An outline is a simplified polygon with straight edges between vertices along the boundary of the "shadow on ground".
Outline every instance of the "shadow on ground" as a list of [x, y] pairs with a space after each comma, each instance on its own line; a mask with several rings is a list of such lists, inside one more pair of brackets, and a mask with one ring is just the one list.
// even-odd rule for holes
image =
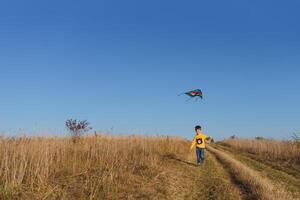
[[193, 163], [183, 160], [177, 157], [173, 154], [167, 154], [163, 156], [164, 158], [177, 161], [188, 165], [197, 167], [197, 165]]

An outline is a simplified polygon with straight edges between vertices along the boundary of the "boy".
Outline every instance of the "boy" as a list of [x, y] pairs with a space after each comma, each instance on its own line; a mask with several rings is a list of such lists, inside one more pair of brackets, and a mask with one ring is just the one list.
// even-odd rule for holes
[[197, 164], [200, 165], [204, 162], [204, 157], [205, 143], [206, 137], [201, 131], [201, 126], [198, 126], [198, 124], [195, 128], [196, 134], [192, 142], [191, 149], [196, 145], [196, 152], [197, 160]]

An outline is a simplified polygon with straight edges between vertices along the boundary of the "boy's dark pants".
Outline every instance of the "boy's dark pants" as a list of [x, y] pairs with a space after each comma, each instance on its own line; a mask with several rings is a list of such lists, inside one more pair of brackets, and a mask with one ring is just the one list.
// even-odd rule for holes
[[204, 161], [204, 153], [205, 149], [204, 148], [200, 148], [196, 147], [197, 162], [199, 165], [199, 163], [203, 163]]

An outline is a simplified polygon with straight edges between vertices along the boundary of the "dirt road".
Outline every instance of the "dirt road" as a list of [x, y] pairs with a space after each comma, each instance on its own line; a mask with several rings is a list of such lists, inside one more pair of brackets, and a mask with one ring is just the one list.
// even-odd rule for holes
[[163, 187], [165, 191], [163, 196], [157, 196], [157, 199], [201, 199], [205, 200], [222, 199], [234, 200], [241, 199], [247, 200], [254, 199], [276, 199], [280, 200], [289, 199], [299, 199], [300, 195], [299, 192], [300, 180], [282, 171], [274, 169], [270, 166], [256, 161], [246, 156], [230, 150], [218, 145], [210, 145], [206, 151], [206, 158], [205, 163], [201, 166], [195, 165], [195, 157], [194, 152], [180, 158], [175, 155], [166, 155], [165, 158], [170, 170], [164, 175], [165, 179]]

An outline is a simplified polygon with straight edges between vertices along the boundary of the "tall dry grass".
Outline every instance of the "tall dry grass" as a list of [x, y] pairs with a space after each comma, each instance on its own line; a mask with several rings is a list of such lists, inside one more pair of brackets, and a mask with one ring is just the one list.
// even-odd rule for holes
[[163, 155], [173, 153], [179, 155], [188, 152], [188, 146], [186, 141], [179, 138], [158, 136], [154, 137], [136, 136], [121, 136], [100, 135], [91, 137], [83, 137], [78, 143], [74, 143], [68, 138], [0, 138], [0, 199], [113, 199], [132, 198], [144, 198], [155, 193], [155, 185], [160, 184], [157, 178], [166, 169], [162, 161]]
[[282, 141], [267, 139], [254, 140], [246, 139], [229, 139], [227, 140], [221, 141], [237, 150], [246, 152], [257, 155], [263, 158], [268, 160], [281, 161], [287, 161], [296, 162], [300, 165], [300, 143], [296, 141]]

